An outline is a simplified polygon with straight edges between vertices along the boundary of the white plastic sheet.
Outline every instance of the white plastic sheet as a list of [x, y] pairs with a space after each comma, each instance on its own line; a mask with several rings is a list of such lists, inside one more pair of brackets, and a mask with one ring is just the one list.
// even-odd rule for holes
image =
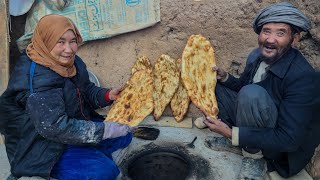
[[32, 6], [34, 2], [34, 0], [9, 0], [9, 9], [10, 15], [15, 16], [19, 16], [24, 14], [28, 12]]

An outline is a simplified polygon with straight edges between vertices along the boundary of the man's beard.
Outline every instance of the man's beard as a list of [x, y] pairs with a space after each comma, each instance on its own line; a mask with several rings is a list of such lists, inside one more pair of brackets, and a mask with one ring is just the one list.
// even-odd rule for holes
[[[287, 46], [282, 49], [282, 51], [279, 51], [281, 52], [275, 54], [275, 56], [269, 57], [264, 56], [261, 52], [261, 54], [260, 59], [261, 57], [261, 60], [265, 62], [267, 64], [272, 64], [274, 63], [282, 57], [291, 47], [291, 43], [290, 42]], [[268, 46], [273, 48], [277, 48], [277, 46], [273, 45], [271, 45], [263, 44], [263, 47]]]
[[263, 54], [261, 51], [261, 55], [260, 57], [262, 60], [263, 61], [268, 64], [272, 64], [274, 63], [282, 57], [291, 47], [291, 45], [293, 41], [293, 37], [291, 37], [289, 43], [288, 42], [287, 46], [283, 47], [283, 48], [279, 50], [278, 51], [279, 45], [277, 46], [276, 44], [272, 44], [264, 42], [261, 45], [259, 42], [260, 50], [262, 51], [262, 48], [268, 47], [274, 49], [276, 49], [277, 51], [275, 55], [271, 57], [268, 57], [264, 55]]

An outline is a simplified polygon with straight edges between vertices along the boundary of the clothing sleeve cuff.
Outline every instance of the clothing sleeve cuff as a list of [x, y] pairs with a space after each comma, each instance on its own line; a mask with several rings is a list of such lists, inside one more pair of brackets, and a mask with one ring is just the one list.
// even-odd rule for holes
[[220, 82], [226, 82], [227, 81], [229, 77], [229, 73], [228, 72], [225, 78], [220, 80]]
[[232, 139], [231, 139], [233, 147], [234, 146], [239, 146], [239, 127], [232, 127]]
[[109, 95], [111, 90], [108, 90], [105, 94], [105, 99], [107, 102], [111, 101]]

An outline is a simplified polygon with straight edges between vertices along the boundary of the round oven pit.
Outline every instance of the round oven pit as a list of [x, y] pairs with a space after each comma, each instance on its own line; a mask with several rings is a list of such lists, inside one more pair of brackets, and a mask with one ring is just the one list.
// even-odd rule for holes
[[151, 152], [139, 155], [132, 160], [128, 165], [128, 176], [133, 180], [185, 180], [189, 174], [190, 170], [190, 164], [185, 158], [180, 155], [176, 153], [163, 151], [157, 152]]
[[169, 142], [161, 142], [157, 144], [153, 143], [148, 143], [128, 152], [127, 150], [125, 154], [119, 163], [119, 167], [121, 170], [121, 175], [119, 176], [119, 180], [180, 180], [203, 179], [212, 179], [211, 176], [210, 164], [208, 161], [197, 154], [189, 151], [185, 144]]

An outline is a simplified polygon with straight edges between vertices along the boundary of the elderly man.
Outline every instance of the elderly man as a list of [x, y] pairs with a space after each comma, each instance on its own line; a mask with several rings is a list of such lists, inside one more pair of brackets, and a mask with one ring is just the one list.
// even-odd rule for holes
[[[232, 145], [241, 147], [244, 156], [243, 163], [248, 163], [242, 167], [247, 168], [251, 166], [259, 170], [264, 167], [264, 160], [251, 160], [264, 157], [267, 163], [267, 168], [269, 172], [275, 171], [281, 176], [287, 178], [297, 174], [304, 168], [311, 158], [318, 143], [318, 138], [314, 137], [315, 130], [320, 125], [315, 126], [316, 120], [314, 116], [316, 106], [314, 100], [316, 96], [315, 89], [314, 70], [312, 67], [298, 50], [292, 47], [293, 42], [298, 42], [300, 31], [308, 31], [311, 27], [311, 23], [305, 15], [289, 3], [279, 3], [267, 7], [258, 13], [253, 24], [254, 31], [258, 34], [258, 40], [259, 48], [255, 49], [248, 57], [247, 63], [245, 69], [240, 78], [236, 78], [218, 67], [213, 67], [213, 71], [217, 71], [217, 77], [220, 83], [217, 84], [216, 93], [220, 112], [219, 117], [221, 121], [211, 118], [207, 118], [204, 122], [211, 130], [220, 134], [232, 140]], [[255, 179], [259, 177], [253, 173], [245, 174], [241, 172], [239, 177], [243, 179], [250, 178]]]

